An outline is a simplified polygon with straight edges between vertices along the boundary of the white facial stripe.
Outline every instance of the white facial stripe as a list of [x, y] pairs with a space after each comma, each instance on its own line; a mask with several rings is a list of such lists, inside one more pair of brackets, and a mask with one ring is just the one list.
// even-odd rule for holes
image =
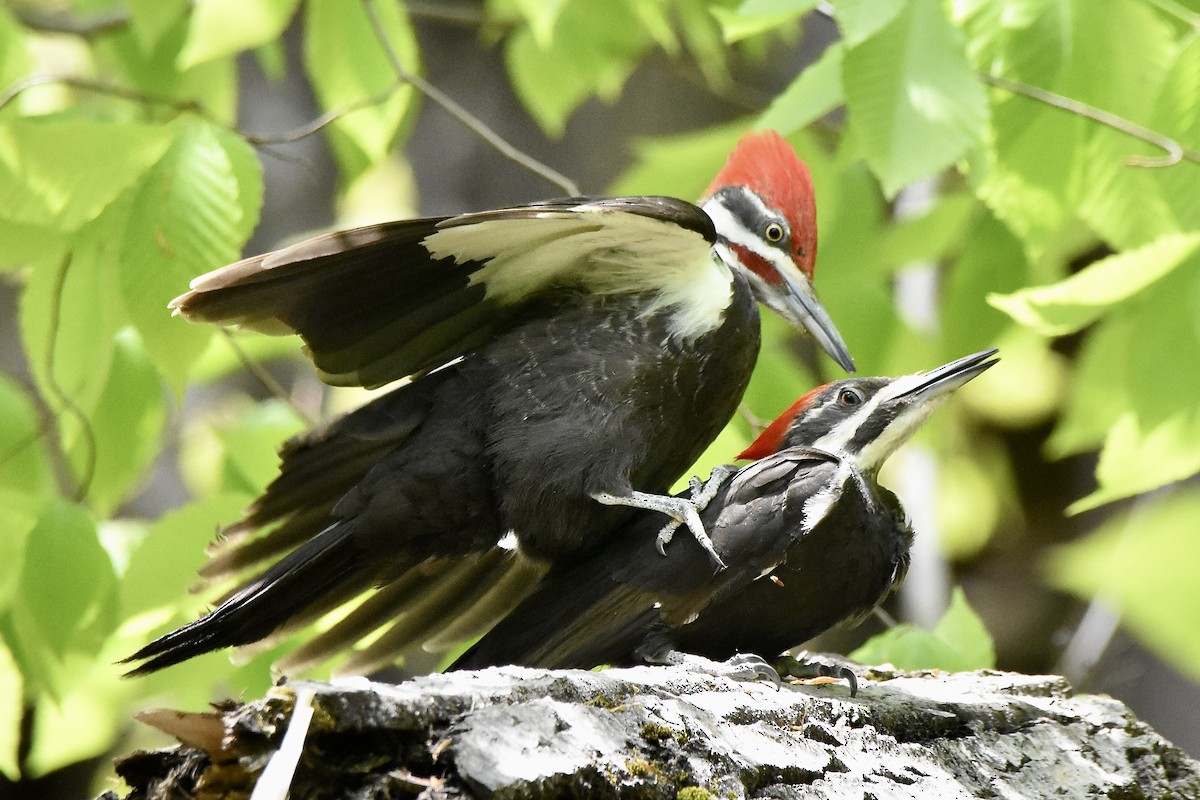
[[[719, 234], [732, 243], [744, 247], [764, 259], [781, 274], [795, 274], [799, 271], [789, 255], [765, 242], [760, 234], [749, 229], [715, 196], [704, 204], [703, 209], [712, 219]], [[777, 218], [778, 214], [771, 212], [753, 192], [743, 191], [742, 195], [750, 200], [763, 214], [772, 218]]]
[[881, 404], [887, 403], [919, 386], [927, 378], [923, 372], [900, 377], [883, 387], [857, 411], [812, 445], [816, 449], [824, 450], [854, 461], [858, 470], [867, 471], [877, 468], [928, 416], [941, 403], [933, 398], [907, 408], [856, 456], [848, 451], [848, 445], [862, 425], [874, 414]]

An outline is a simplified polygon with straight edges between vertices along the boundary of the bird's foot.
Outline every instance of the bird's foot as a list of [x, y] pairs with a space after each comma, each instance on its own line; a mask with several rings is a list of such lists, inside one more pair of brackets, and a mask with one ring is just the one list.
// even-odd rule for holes
[[857, 676], [846, 662], [832, 657], [807, 653], [802, 653], [798, 656], [785, 655], [776, 660], [775, 665], [780, 673], [794, 685], [819, 685], [844, 681], [848, 682], [851, 697], [856, 697], [858, 690]]
[[740, 682], [755, 682], [762, 680], [770, 682], [777, 688], [783, 684], [778, 672], [763, 658], [754, 654], [738, 654], [725, 661], [721, 662], [671, 649], [651, 654], [641, 654], [646, 663], [684, 667], [692, 671]]
[[[682, 524], [686, 524], [698, 543], [705, 551], [718, 569], [725, 569], [726, 565], [716, 552], [699, 516], [699, 512], [693, 500], [682, 498], [634, 491], [627, 495], [616, 495], [606, 492], [593, 494], [592, 498], [605, 505], [617, 505], [654, 510], [669, 516], [674, 521], [663, 528], [657, 536], [656, 547], [661, 555], [666, 556], [665, 546], [673, 536], [674, 530]], [[701, 488], [702, 493], [712, 481], [712, 478]]]

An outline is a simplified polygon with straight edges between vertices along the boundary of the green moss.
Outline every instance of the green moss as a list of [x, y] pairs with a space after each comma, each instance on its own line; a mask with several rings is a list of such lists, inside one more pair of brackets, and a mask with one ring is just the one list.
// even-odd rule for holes
[[656, 772], [654, 765], [647, 760], [637, 757], [630, 757], [625, 762], [625, 766], [628, 772], [632, 775], [645, 778], [653, 777]]
[[716, 800], [716, 797], [708, 790], [698, 786], [688, 786], [678, 790], [676, 794], [676, 800]]
[[647, 722], [642, 726], [641, 733], [641, 737], [647, 741], [654, 742], [658, 742], [669, 739], [674, 738], [674, 731], [669, 727], [659, 723]]

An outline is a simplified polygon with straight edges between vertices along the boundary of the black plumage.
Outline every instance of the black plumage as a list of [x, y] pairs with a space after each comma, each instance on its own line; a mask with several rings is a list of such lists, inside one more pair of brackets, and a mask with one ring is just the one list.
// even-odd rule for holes
[[[759, 346], [757, 297], [784, 309], [798, 291], [806, 304], [793, 320], [820, 330], [841, 362], [850, 363], [836, 331], [810, 294], [811, 252], [798, 267], [792, 250], [759, 240], [765, 200], [754, 205], [754, 224], [725, 214], [723, 231], [705, 209], [671, 197], [575, 198], [462, 216], [387, 223], [320, 237], [204, 275], [171, 306], [191, 320], [235, 325], [268, 333], [298, 332], [324, 380], [372, 387], [412, 375], [411, 381], [333, 423], [285, 446], [279, 476], [217, 545], [204, 575], [220, 580], [269, 563], [204, 617], [147, 645], [129, 659], [145, 661], [134, 672], [152, 671], [212, 649], [267, 641], [367, 592], [370, 596], [343, 621], [308, 644], [284, 666], [292, 670], [322, 658], [383, 626], [392, 631], [350, 661], [355, 670], [381, 664], [406, 649], [445, 640], [438, 627], [470, 634], [513, 605], [550, 563], [587, 553], [635, 513], [626, 506], [601, 505], [594, 496], [663, 495], [731, 417], [748, 381]], [[729, 249], [737, 242], [770, 254], [746, 268]], [[815, 216], [784, 208], [774, 225]], [[507, 533], [514, 532], [519, 551], [496, 554]], [[815, 231], [796, 231], [797, 239], [815, 242]], [[770, 141], [798, 165], [789, 145]]]
[[729, 568], [713, 574], [704, 551], [691, 539], [675, 543], [668, 559], [654, 558], [653, 535], [657, 520], [650, 514], [634, 519], [586, 562], [555, 564], [523, 602], [454, 663], [453, 670], [513, 664], [550, 668], [579, 668], [657, 660], [676, 650], [723, 661], [740, 652], [771, 656], [798, 645], [833, 626], [868, 613], [905, 579], [913, 533], [897, 497], [876, 481], [880, 465], [948, 394], [995, 363], [989, 351], [952, 362], [927, 374], [896, 379], [871, 378], [840, 381], [812, 391], [769, 428], [750, 450], [783, 447], [730, 476], [701, 515], [715, 548]]

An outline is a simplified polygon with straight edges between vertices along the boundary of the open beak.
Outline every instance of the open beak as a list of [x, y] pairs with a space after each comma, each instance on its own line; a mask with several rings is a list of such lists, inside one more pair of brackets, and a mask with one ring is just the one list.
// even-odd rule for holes
[[855, 365], [846, 345], [828, 313], [817, 299], [809, 282], [802, 277], [792, 275], [785, 271], [780, 271], [786, 287], [785, 291], [773, 293], [765, 300], [766, 304], [794, 325], [808, 331], [826, 353], [844, 369], [852, 374], [855, 370]]
[[997, 363], [999, 359], [994, 357], [998, 351], [994, 348], [961, 358], [917, 376], [917, 383], [900, 394], [895, 399], [924, 402], [936, 398], [944, 397], [979, 375]]

